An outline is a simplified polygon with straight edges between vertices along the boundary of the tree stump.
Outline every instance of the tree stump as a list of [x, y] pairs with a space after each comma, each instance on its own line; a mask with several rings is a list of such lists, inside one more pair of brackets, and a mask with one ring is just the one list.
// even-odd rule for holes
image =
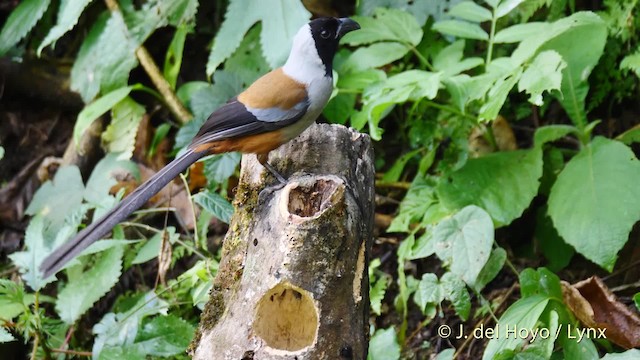
[[197, 333], [189, 351], [197, 359], [366, 359], [369, 329], [368, 258], [372, 236], [374, 201], [374, 176], [373, 153], [369, 137], [343, 126], [320, 124], [309, 128], [302, 135], [271, 153], [269, 162], [289, 180], [285, 185], [279, 184], [257, 161], [254, 155], [243, 156], [240, 180], [234, 202], [235, 210], [223, 247], [222, 260]]

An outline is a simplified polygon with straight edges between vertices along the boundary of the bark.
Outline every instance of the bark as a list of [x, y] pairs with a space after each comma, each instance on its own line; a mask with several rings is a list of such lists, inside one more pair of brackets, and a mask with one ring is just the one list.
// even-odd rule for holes
[[270, 161], [289, 181], [280, 186], [252, 155], [243, 156], [241, 176], [234, 202], [235, 210], [223, 247], [223, 256], [209, 301], [204, 310], [191, 352], [196, 359], [366, 359], [369, 328], [368, 322], [369, 308], [368, 260], [372, 236], [374, 201], [374, 177], [373, 154], [369, 137], [342, 126], [321, 124], [312, 126], [300, 136], [270, 154]]

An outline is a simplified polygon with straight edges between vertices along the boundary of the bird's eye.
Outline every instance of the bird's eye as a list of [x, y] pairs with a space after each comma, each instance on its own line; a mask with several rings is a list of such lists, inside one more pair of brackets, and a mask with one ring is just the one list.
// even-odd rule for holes
[[331, 36], [331, 32], [327, 30], [322, 30], [320, 34], [320, 35], [323, 39], [327, 39]]

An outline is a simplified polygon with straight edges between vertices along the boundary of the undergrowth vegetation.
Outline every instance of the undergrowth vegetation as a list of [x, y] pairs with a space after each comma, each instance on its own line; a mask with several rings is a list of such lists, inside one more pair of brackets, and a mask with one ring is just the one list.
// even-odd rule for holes
[[[580, 336], [603, 322], [585, 320], [566, 294], [579, 291], [570, 284], [596, 274], [614, 273], [607, 284], [625, 290], [619, 295], [636, 314], [640, 303], [638, 233], [632, 229], [640, 218], [639, 97], [640, 58], [638, 0], [590, 2], [575, 0], [523, 0], [449, 1], [359, 0], [353, 17], [363, 29], [346, 35], [335, 61], [335, 92], [323, 114], [327, 121], [350, 126], [369, 134], [376, 143], [377, 237], [369, 270], [371, 307], [370, 359], [436, 358], [533, 359], [640, 359], [639, 350], [622, 350], [640, 345], [609, 335]], [[25, 213], [30, 216], [22, 250], [12, 253], [1, 269], [12, 278], [0, 280], [0, 342], [28, 342], [33, 358], [59, 358], [70, 355], [131, 359], [154, 357], [183, 357], [196, 327], [217, 267], [217, 248], [207, 242], [210, 222], [228, 222], [234, 210], [229, 201], [237, 176], [240, 154], [219, 155], [203, 160], [204, 190], [192, 195], [186, 176], [182, 178], [192, 216], [189, 226], [151, 226], [138, 220], [166, 208], [146, 211], [114, 229], [111, 239], [98, 242], [64, 270], [64, 276], [42, 278], [37, 267], [46, 255], [75, 233], [84, 221], [99, 217], [124, 195], [124, 189], [113, 195], [114, 173], [140, 174], [131, 158], [140, 146], [136, 141], [145, 117], [159, 118], [144, 152], [148, 161], [170, 139], [174, 155], [186, 146], [210, 113], [261, 75], [285, 62], [290, 36], [312, 16], [299, 0], [216, 2], [215, 6], [194, 0], [133, 0], [77, 1], [24, 0], [11, 12], [0, 33], [0, 54], [17, 60], [36, 56], [53, 59], [73, 54], [69, 85], [87, 104], [77, 117], [71, 141], [79, 145], [93, 123], [107, 113], [111, 120], [100, 136], [106, 154], [85, 182], [77, 166], [63, 167], [37, 190]], [[141, 282], [134, 286], [117, 286], [124, 274]], [[107, 309], [94, 310], [106, 294], [114, 292]], [[622, 110], [631, 113], [632, 121], [620, 121]], [[527, 332], [509, 336], [510, 326]], [[187, 56], [199, 51], [200, 63]], [[158, 67], [145, 47], [152, 48]]]

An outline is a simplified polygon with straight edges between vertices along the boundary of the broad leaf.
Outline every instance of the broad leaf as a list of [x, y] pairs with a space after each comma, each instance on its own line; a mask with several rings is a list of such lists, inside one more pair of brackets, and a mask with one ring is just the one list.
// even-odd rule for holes
[[529, 22], [531, 23], [516, 24], [498, 31], [495, 35], [494, 39], [494, 43], [516, 43], [521, 41], [527, 38], [532, 37], [538, 35], [545, 30], [548, 25], [547, 23], [539, 22]]
[[630, 230], [640, 218], [640, 189], [637, 185], [640, 178], [640, 163], [628, 147], [618, 142], [601, 137], [597, 137], [567, 164], [552, 189], [549, 199], [549, 214], [560, 235], [581, 254], [611, 272], [616, 261], [618, 252], [627, 241]]
[[399, 212], [390, 225], [386, 232], [409, 232], [409, 225], [414, 222], [419, 222], [427, 211], [428, 208], [436, 202], [433, 186], [426, 181], [422, 176], [416, 176], [413, 181], [407, 193], [399, 206]]
[[492, 16], [491, 11], [479, 5], [472, 1], [464, 1], [454, 6], [453, 6], [449, 12], [450, 15], [469, 21], [478, 23], [486, 21], [491, 20]]
[[212, 156], [203, 161], [204, 163], [204, 170], [206, 178], [211, 182], [222, 183], [228, 179], [232, 175], [233, 175], [241, 160], [241, 154], [236, 152], [231, 152]]
[[396, 333], [393, 327], [385, 329], [378, 329], [370, 339], [368, 355], [367, 360], [398, 360], [400, 357], [400, 346], [397, 341]]
[[624, 57], [620, 64], [620, 69], [624, 69], [631, 70], [635, 73], [636, 76], [640, 77], [640, 49], [638, 49], [632, 54], [628, 55]]
[[555, 141], [560, 139], [570, 134], [578, 132], [578, 129], [573, 126], [569, 125], [548, 125], [537, 128], [534, 137], [534, 145], [537, 147], [541, 147], [546, 143]]
[[129, 77], [129, 73], [137, 64], [135, 52], [139, 45], [132, 37], [120, 12], [111, 12], [103, 15], [96, 21], [83, 42], [71, 72], [71, 89], [77, 91], [82, 97], [85, 102], [90, 102], [100, 91], [108, 92], [126, 85]]
[[454, 309], [464, 322], [466, 321], [470, 313], [471, 305], [471, 299], [464, 282], [459, 276], [451, 272], [447, 272], [441, 277], [440, 281], [444, 296], [448, 300], [453, 304]]
[[495, 11], [495, 14], [496, 18], [500, 18], [506, 15], [512, 11], [512, 10], [525, 1], [526, 0], [502, 0], [499, 4]]
[[211, 76], [218, 66], [234, 52], [240, 44], [244, 36], [251, 27], [258, 22], [262, 22], [262, 29], [260, 41], [265, 59], [272, 68], [284, 63], [288, 55], [293, 38], [302, 25], [306, 23], [310, 15], [301, 2], [296, 0], [275, 0], [267, 2], [260, 0], [231, 0], [228, 6], [224, 21], [216, 35], [206, 68], [207, 74]]
[[107, 313], [93, 328], [93, 332], [96, 336], [92, 350], [93, 357], [98, 358], [103, 349], [108, 349], [114, 347], [122, 347], [127, 344], [133, 344], [140, 329], [140, 325], [143, 319], [148, 316], [158, 314], [167, 314], [168, 303], [161, 299], [154, 293], [150, 292], [141, 297], [136, 304], [127, 311], [122, 313]]
[[478, 275], [475, 283], [473, 287], [478, 293], [491, 281], [496, 277], [503, 267], [507, 257], [506, 251], [502, 248], [498, 247], [493, 249], [489, 258], [484, 266]]
[[543, 166], [541, 149], [535, 148], [530, 150], [523, 150], [493, 153], [480, 158], [470, 159], [463, 167], [442, 180], [437, 189], [438, 196], [446, 207], [452, 210], [462, 208], [467, 205], [473, 204], [481, 207], [487, 211], [498, 225], [506, 225], [520, 216], [529, 205], [537, 193]]
[[51, 0], [24, 0], [11, 12], [0, 32], [0, 57], [4, 54], [26, 36], [29, 31], [33, 28], [43, 15], [49, 6]]
[[37, 191], [27, 209], [25, 214], [32, 215], [40, 214], [46, 221], [46, 228], [50, 227], [54, 234], [63, 226], [68, 215], [78, 208], [82, 202], [83, 197], [84, 187], [79, 169], [75, 166], [67, 166], [59, 169], [52, 181], [45, 182]]
[[69, 280], [66, 286], [59, 292], [56, 304], [56, 310], [64, 322], [68, 324], [73, 324], [90, 308], [116, 284], [121, 274], [122, 266], [122, 259], [124, 252], [124, 246], [118, 246], [103, 252], [93, 265], [87, 271], [78, 274], [74, 271], [68, 271]]
[[139, 331], [133, 346], [139, 352], [146, 355], [165, 357], [173, 356], [184, 353], [192, 338], [195, 330], [193, 326], [184, 320], [174, 315], [158, 316], [149, 322]]
[[605, 354], [602, 358], [602, 360], [635, 360], [639, 358], [640, 358], [640, 350], [638, 349], [629, 349], [624, 352], [620, 353], [609, 353]]
[[441, 71], [443, 72], [443, 77], [446, 78], [456, 75], [460, 73], [474, 68], [484, 63], [484, 62], [481, 58], [475, 57], [463, 58], [463, 52], [465, 44], [465, 40], [458, 40], [441, 50], [435, 57], [433, 61], [433, 66], [434, 70]]
[[138, 126], [145, 112], [145, 108], [129, 97], [125, 97], [123, 100], [113, 106], [112, 113], [112, 120], [110, 124], [102, 135], [102, 139], [107, 145], [108, 151], [114, 153], [119, 153], [118, 159], [125, 160], [131, 158], [135, 147], [136, 137], [138, 130]]
[[445, 20], [437, 22], [433, 26], [433, 30], [440, 32], [444, 34], [464, 38], [480, 40], [489, 40], [489, 35], [478, 24], [457, 20]]
[[548, 50], [539, 53], [533, 61], [522, 74], [518, 83], [518, 91], [525, 91], [530, 95], [529, 102], [539, 106], [543, 106], [542, 95], [544, 91], [550, 92], [553, 90], [560, 90], [562, 79], [562, 71], [567, 65], [556, 51]]
[[495, 355], [504, 350], [512, 350], [528, 339], [512, 334], [508, 336], [507, 331], [514, 331], [514, 329], [534, 329], [540, 317], [547, 306], [549, 299], [543, 296], [537, 295], [518, 300], [507, 309], [500, 319], [495, 329], [495, 335], [489, 342], [483, 355], [483, 360], [491, 360]]
[[487, 101], [480, 109], [479, 118], [482, 120], [491, 121], [496, 118], [505, 102], [508, 95], [511, 90], [519, 80], [522, 73], [520, 68], [513, 73], [509, 73], [496, 81], [487, 94]]
[[37, 50], [38, 55], [40, 55], [41, 51], [47, 46], [55, 42], [67, 32], [71, 30], [77, 23], [80, 16], [85, 8], [92, 0], [62, 0], [59, 6], [56, 25], [50, 29], [47, 35], [40, 45]]
[[4, 327], [0, 327], [0, 343], [4, 343], [14, 341], [16, 340], [10, 332]]
[[438, 305], [444, 299], [444, 295], [439, 283], [438, 279], [436, 275], [432, 273], [425, 273], [422, 277], [414, 294], [414, 300], [416, 304], [417, 304], [421, 311], [425, 311], [427, 305]]
[[360, 25], [362, 29], [346, 34], [342, 41], [347, 44], [354, 46], [379, 42], [395, 42], [409, 44], [415, 46], [421, 41], [423, 33], [421, 28], [413, 16], [404, 11], [393, 9], [377, 8], [373, 17], [353, 17]]
[[379, 42], [365, 47], [361, 47], [354, 51], [348, 59], [342, 64], [342, 70], [348, 72], [356, 72], [379, 67], [390, 63], [403, 57], [409, 50], [406, 45], [400, 43], [390, 42]]
[[473, 286], [480, 272], [489, 259], [493, 242], [494, 230], [492, 221], [488, 214], [482, 209], [476, 206], [467, 206], [452, 217], [439, 222], [433, 230], [436, 254], [453, 273], [461, 277], [468, 285]]
[[79, 113], [74, 129], [73, 137], [75, 144], [79, 144], [80, 139], [83, 133], [88, 129], [92, 122], [112, 108], [126, 97], [127, 97], [134, 87], [132, 86], [128, 86], [113, 91], [105, 95], [87, 106]]
[[208, 211], [216, 217], [226, 223], [229, 223], [234, 210], [232, 205], [225, 199], [216, 193], [208, 191], [203, 191], [193, 196], [195, 202], [202, 206], [206, 210]]

